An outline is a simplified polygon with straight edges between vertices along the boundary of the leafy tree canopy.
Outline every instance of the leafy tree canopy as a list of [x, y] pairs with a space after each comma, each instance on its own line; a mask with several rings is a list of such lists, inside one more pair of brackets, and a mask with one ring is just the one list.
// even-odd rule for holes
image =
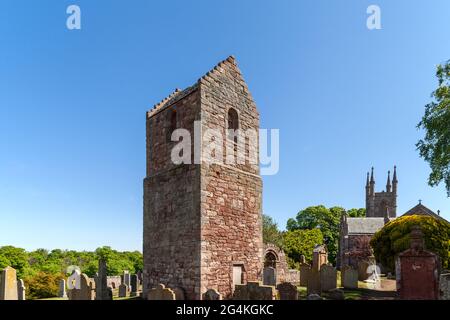
[[[289, 219], [287, 223], [287, 231], [300, 230], [310, 230], [319, 228], [324, 238], [324, 242], [327, 246], [329, 253], [329, 259], [331, 263], [335, 263], [338, 249], [338, 244], [340, 228], [340, 221], [345, 209], [341, 207], [334, 206], [336, 207], [327, 208], [322, 205], [317, 206], [312, 206], [300, 211], [297, 215], [295, 219]], [[350, 216], [354, 217], [365, 216], [365, 209], [351, 209], [347, 211]]]
[[450, 261], [450, 224], [444, 220], [437, 219], [427, 216], [412, 215], [400, 217], [388, 223], [379, 231], [373, 236], [370, 243], [374, 251], [374, 254], [377, 260], [386, 267], [392, 270], [395, 270], [395, 256], [400, 253], [406, 250], [410, 247], [410, 231], [413, 226], [419, 226], [424, 234], [425, 245], [427, 250], [431, 251], [439, 255], [444, 268], [448, 268]]
[[429, 163], [431, 170], [428, 181], [430, 186], [436, 186], [444, 182], [447, 190], [447, 194], [450, 198], [450, 60], [444, 64], [437, 67], [436, 75], [438, 79], [438, 88], [432, 94], [433, 101], [425, 106], [425, 113], [417, 127], [425, 130], [425, 137], [416, 144], [422, 158]]
[[263, 215], [263, 241], [265, 244], [270, 243], [274, 244], [281, 248], [282, 248], [283, 244], [283, 236], [279, 229], [277, 224], [273, 219], [273, 218], [267, 215]]
[[300, 256], [304, 255], [306, 260], [310, 262], [312, 261], [313, 250], [315, 246], [323, 244], [323, 237], [322, 232], [318, 229], [306, 230], [302, 230], [298, 229], [298, 230], [287, 231], [284, 235], [284, 245], [283, 249], [289, 258], [290, 266], [294, 268], [298, 268], [299, 267], [298, 263], [300, 262]]

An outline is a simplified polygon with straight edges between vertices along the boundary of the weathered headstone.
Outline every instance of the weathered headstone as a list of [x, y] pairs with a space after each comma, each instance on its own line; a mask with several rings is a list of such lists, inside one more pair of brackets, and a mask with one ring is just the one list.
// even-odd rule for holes
[[274, 286], [266, 286], [261, 284], [261, 282], [249, 282], [245, 285], [236, 285], [235, 290], [233, 296], [233, 300], [274, 300], [276, 296], [276, 290]]
[[121, 298], [128, 297], [129, 295], [129, 286], [127, 284], [123, 283], [119, 286], [119, 298]]
[[276, 284], [276, 272], [275, 268], [271, 267], [267, 267], [263, 269], [263, 283], [264, 285], [275, 286]]
[[445, 273], [447, 274], [441, 274], [440, 279], [440, 300], [450, 300], [450, 273]]
[[354, 269], [350, 266], [345, 266], [341, 271], [341, 286], [347, 289], [357, 289], [358, 287], [358, 271]]
[[96, 287], [96, 300], [110, 300], [109, 297], [107, 282], [107, 265], [105, 260], [101, 259], [100, 259], [98, 263], [98, 273], [96, 279], [97, 280]]
[[307, 295], [316, 294], [320, 295], [321, 293], [320, 273], [320, 271], [313, 269], [309, 271], [307, 282]]
[[286, 282], [280, 284], [278, 284], [276, 288], [279, 292], [280, 300], [298, 300], [298, 290], [296, 286], [290, 283]]
[[134, 274], [132, 275], [131, 276], [130, 282], [131, 296], [137, 296], [139, 291], [139, 282], [138, 275]]
[[170, 288], [166, 288], [163, 284], [159, 284], [154, 288], [150, 290], [149, 291], [147, 297], [148, 300], [175, 300], [175, 293]]
[[[87, 275], [82, 273], [79, 277], [79, 289], [76, 288], [76, 287], [68, 291], [68, 296], [70, 300], [94, 300], [95, 298], [95, 282], [90, 279]], [[79, 271], [75, 270], [74, 273]]]
[[203, 295], [203, 300], [222, 300], [222, 296], [216, 290], [212, 289], [208, 289]]
[[397, 285], [397, 289], [400, 299], [409, 300], [435, 300], [439, 298], [439, 258], [435, 253], [425, 250], [425, 245], [422, 232], [419, 226], [414, 226], [411, 230], [411, 248], [399, 254], [396, 260]]
[[61, 279], [59, 282], [59, 288], [58, 297], [61, 298], [67, 298], [66, 285], [66, 281], [65, 279]]
[[321, 291], [326, 292], [337, 288], [337, 271], [333, 266], [327, 265], [322, 266], [322, 267], [320, 271], [320, 281]]
[[318, 245], [314, 248], [313, 253], [313, 260], [312, 267], [311, 265], [312, 270], [320, 271], [320, 268], [328, 263], [328, 253], [327, 249], [325, 245]]
[[17, 283], [18, 296], [18, 300], [26, 300], [26, 289], [24, 283], [25, 282], [21, 279], [19, 279]]
[[113, 300], [113, 289], [111, 287], [107, 287], [107, 299], [105, 300]]
[[128, 270], [126, 270], [123, 272], [122, 279], [122, 283], [126, 284], [129, 288], [131, 284], [131, 276]]
[[17, 280], [16, 271], [14, 268], [10, 267], [6, 267], [2, 272], [0, 279], [0, 300], [18, 300], [18, 287]]
[[308, 279], [311, 268], [309, 265], [305, 264], [300, 266], [300, 286], [305, 287], [307, 286]]

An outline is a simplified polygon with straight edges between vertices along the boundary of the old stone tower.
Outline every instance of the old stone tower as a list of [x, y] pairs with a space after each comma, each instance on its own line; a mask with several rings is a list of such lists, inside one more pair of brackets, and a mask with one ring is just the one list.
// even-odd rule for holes
[[396, 217], [397, 203], [397, 189], [398, 183], [397, 176], [396, 167], [394, 167], [394, 171], [393, 178], [391, 184], [390, 174], [390, 170], [388, 173], [387, 183], [386, 186], [386, 190], [381, 192], [375, 192], [375, 188], [374, 169], [372, 168], [369, 181], [369, 173], [367, 173], [366, 190], [366, 217], [380, 217], [380, 218], [388, 216], [389, 217]]
[[[223, 145], [236, 144], [233, 150], [239, 149], [237, 138], [227, 135], [227, 129], [259, 129], [259, 116], [256, 106], [233, 56], [220, 63], [192, 86], [182, 91], [177, 90], [147, 113], [146, 129], [147, 173], [144, 183], [144, 227], [143, 242], [144, 264], [144, 298], [150, 289], [160, 283], [175, 290], [178, 296], [188, 299], [201, 299], [203, 293], [210, 289], [215, 289], [226, 298], [231, 295], [235, 284], [260, 280], [263, 260], [261, 202], [262, 184], [258, 163], [231, 164], [225, 163], [205, 163], [202, 157], [199, 162], [194, 143], [199, 140], [199, 131], [203, 133], [209, 129], [219, 129], [223, 136]], [[185, 128], [192, 136], [191, 164], [173, 164], [170, 153], [178, 142], [171, 141], [171, 133], [178, 128]], [[243, 146], [250, 148], [246, 139]]]

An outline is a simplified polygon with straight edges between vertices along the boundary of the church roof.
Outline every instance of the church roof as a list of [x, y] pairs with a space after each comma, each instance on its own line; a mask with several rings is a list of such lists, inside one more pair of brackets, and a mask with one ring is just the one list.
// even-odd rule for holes
[[348, 234], [365, 234], [369, 235], [374, 234], [382, 228], [385, 224], [385, 218], [371, 217], [362, 217], [358, 218], [347, 218]]
[[401, 216], [420, 215], [425, 216], [429, 216], [433, 217], [437, 219], [446, 220], [434, 212], [430, 209], [420, 203], [408, 211], [404, 214]]

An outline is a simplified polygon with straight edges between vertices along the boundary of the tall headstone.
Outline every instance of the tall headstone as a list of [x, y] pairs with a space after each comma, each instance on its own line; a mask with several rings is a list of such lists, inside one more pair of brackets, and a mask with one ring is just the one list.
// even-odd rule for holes
[[16, 271], [14, 268], [10, 267], [6, 267], [2, 272], [0, 279], [0, 300], [18, 300], [18, 288]]
[[263, 283], [264, 285], [275, 286], [277, 281], [276, 280], [276, 269], [272, 267], [267, 267], [263, 269]]
[[400, 299], [409, 300], [435, 300], [439, 298], [439, 269], [440, 265], [438, 256], [434, 253], [426, 250], [422, 232], [419, 226], [414, 226], [411, 231], [410, 240], [411, 238], [411, 248], [399, 254], [396, 260], [397, 285], [397, 289]]
[[130, 282], [131, 296], [137, 296], [137, 295], [139, 291], [139, 281], [138, 276], [137, 274], [133, 274], [132, 276], [131, 274]]
[[333, 266], [329, 265], [326, 265], [321, 267], [320, 274], [321, 290], [324, 292], [328, 292], [332, 290], [337, 288], [337, 271]]
[[357, 289], [358, 287], [358, 271], [354, 269], [350, 266], [346, 266], [342, 268], [341, 273], [341, 277], [342, 287], [343, 287], [347, 289]]
[[109, 297], [107, 282], [107, 265], [105, 260], [101, 259], [100, 259], [98, 263], [99, 263], [98, 271], [96, 279], [97, 283], [96, 284], [96, 300], [110, 300]]
[[315, 269], [311, 269], [309, 272], [307, 282], [307, 294], [308, 296], [314, 294], [320, 295], [322, 290], [321, 291], [320, 271]]
[[307, 286], [308, 279], [311, 268], [308, 264], [305, 264], [300, 266], [300, 286], [305, 287]]
[[19, 279], [17, 283], [18, 296], [18, 300], [26, 300], [26, 289], [24, 283], [25, 282], [21, 279]]
[[130, 289], [131, 281], [131, 276], [128, 270], [125, 270], [123, 273], [122, 279], [122, 283], [126, 284]]
[[312, 269], [320, 272], [320, 268], [328, 263], [328, 253], [327, 249], [325, 245], [318, 245], [314, 248], [313, 252], [313, 256]]
[[66, 285], [66, 281], [65, 279], [61, 279], [59, 282], [59, 288], [58, 297], [61, 298], [67, 298]]

